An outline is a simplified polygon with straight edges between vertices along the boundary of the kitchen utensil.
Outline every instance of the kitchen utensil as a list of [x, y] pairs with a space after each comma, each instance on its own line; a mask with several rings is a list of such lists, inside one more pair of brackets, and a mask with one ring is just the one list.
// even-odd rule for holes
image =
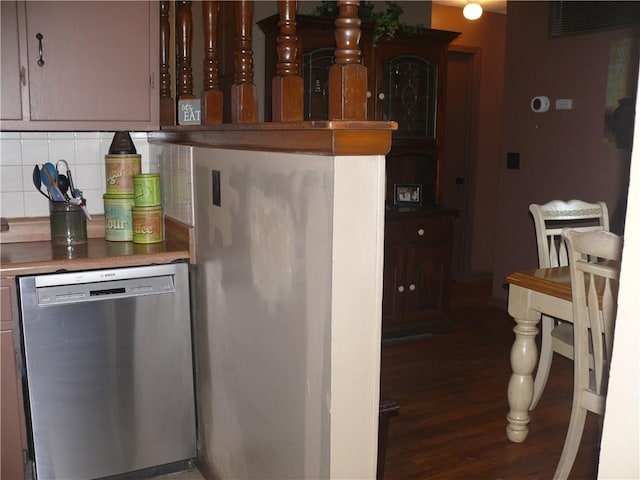
[[[50, 194], [51, 200], [56, 201], [64, 201], [64, 197], [61, 192], [57, 185], [57, 172], [54, 167], [51, 163], [47, 163], [42, 166], [41, 172], [41, 179], [42, 183], [46, 186]], [[52, 173], [51, 168], [54, 168]]]
[[68, 192], [70, 186], [68, 177], [66, 175], [62, 174], [59, 173], [57, 177], [57, 184], [61, 192], [67, 201], [68, 199], [69, 201], [69, 195], [68, 197], [67, 190]]
[[41, 190], [42, 181], [41, 178], [41, 172], [38, 166], [39, 165], [35, 165], [32, 176], [34, 185], [41, 195], [42, 195], [50, 201], [50, 197]]
[[60, 170], [60, 164], [62, 163], [65, 167], [66, 176], [68, 180], [68, 186], [70, 190], [72, 197], [76, 197], [81, 196], [81, 191], [79, 195], [75, 194], [78, 190], [75, 187], [69, 166], [66, 160], [61, 159], [56, 162], [56, 171], [59, 172]]
[[87, 220], [92, 220], [92, 218], [86, 206], [86, 200], [80, 196], [76, 196], [78, 197], [73, 197], [67, 202], [75, 205], [80, 206]]

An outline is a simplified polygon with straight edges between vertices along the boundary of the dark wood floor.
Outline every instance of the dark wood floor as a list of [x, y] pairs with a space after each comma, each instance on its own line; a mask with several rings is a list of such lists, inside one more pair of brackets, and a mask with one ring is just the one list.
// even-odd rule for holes
[[[395, 400], [399, 405], [399, 415], [391, 418], [384, 480], [448, 479], [551, 479], [560, 456], [569, 420], [572, 397], [572, 362], [555, 354], [548, 384], [537, 407], [531, 414], [529, 435], [523, 444], [512, 444], [506, 437], [505, 431], [508, 408], [506, 389], [510, 374], [509, 355], [514, 336], [512, 330], [514, 323], [505, 310], [489, 306], [491, 283], [478, 282], [471, 284], [453, 284], [451, 305], [453, 328], [452, 333], [415, 342], [391, 345], [383, 347], [381, 365], [381, 398]], [[596, 479], [602, 419], [589, 413], [580, 449], [570, 479]]]

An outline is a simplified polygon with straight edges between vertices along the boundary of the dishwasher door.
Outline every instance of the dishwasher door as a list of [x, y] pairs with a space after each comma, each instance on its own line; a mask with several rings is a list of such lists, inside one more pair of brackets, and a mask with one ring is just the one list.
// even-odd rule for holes
[[196, 438], [190, 310], [187, 263], [21, 277], [19, 281], [21, 319], [32, 452], [36, 477], [42, 479], [90, 479], [111, 476], [192, 459], [196, 457]]

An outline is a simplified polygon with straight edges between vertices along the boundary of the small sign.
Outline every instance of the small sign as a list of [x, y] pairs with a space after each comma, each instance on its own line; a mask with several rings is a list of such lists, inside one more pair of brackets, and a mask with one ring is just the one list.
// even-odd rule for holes
[[201, 125], [201, 103], [199, 99], [191, 99], [189, 100], [178, 100], [178, 125]]

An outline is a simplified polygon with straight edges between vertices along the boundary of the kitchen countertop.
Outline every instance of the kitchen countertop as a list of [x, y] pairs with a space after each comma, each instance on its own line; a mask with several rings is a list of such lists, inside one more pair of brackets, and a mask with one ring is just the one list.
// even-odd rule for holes
[[[30, 226], [35, 233], [31, 236], [35, 241], [24, 241], [18, 232], [25, 222], [9, 221], [10, 229], [15, 225], [14, 234], [17, 241], [11, 242], [8, 232], [4, 232], [0, 249], [0, 276], [5, 277], [20, 275], [96, 269], [124, 267], [140, 265], [164, 264], [183, 259], [193, 262], [196, 258], [192, 255], [193, 228], [169, 219], [165, 219], [166, 240], [160, 243], [150, 244], [135, 244], [131, 242], [122, 242], [106, 241], [99, 231], [92, 233], [86, 244], [70, 246], [55, 246], [47, 239], [49, 226], [47, 217], [45, 223], [38, 220], [31, 221]], [[46, 231], [39, 235], [40, 222], [46, 224]]]

